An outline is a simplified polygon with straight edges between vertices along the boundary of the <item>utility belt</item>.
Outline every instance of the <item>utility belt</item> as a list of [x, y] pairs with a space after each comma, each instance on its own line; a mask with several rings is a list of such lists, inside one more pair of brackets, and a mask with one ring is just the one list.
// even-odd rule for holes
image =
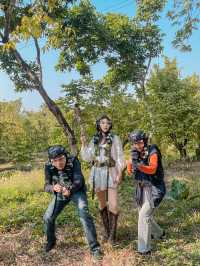
[[[107, 167], [107, 184], [106, 197], [106, 201], [108, 201], [108, 192], [109, 176], [109, 168], [111, 167], [115, 167], [116, 163], [114, 159], [110, 158], [109, 159], [109, 160], [102, 162], [97, 161], [99, 160], [94, 160], [90, 163], [94, 166], [97, 167]], [[94, 170], [93, 177], [93, 184], [92, 199], [94, 199], [95, 189], [95, 172]]]
[[141, 187], [145, 186], [144, 185], [144, 182], [142, 181], [137, 181], [137, 184]]
[[96, 167], [115, 167], [116, 163], [114, 159], [111, 158], [109, 161], [101, 162], [93, 160], [95, 161], [92, 161], [92, 165]]
[[137, 180], [137, 184], [141, 187], [142, 187], [146, 186], [151, 187], [152, 185], [150, 181], [142, 180]]

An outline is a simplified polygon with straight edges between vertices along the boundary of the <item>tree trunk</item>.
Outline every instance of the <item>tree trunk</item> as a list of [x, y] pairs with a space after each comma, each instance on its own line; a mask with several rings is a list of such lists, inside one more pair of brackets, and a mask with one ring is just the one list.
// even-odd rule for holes
[[78, 104], [75, 104], [74, 111], [75, 118], [79, 126], [80, 126], [81, 136], [85, 137], [87, 140], [87, 136], [84, 124], [81, 117], [81, 112], [80, 108]]
[[77, 155], [77, 149], [76, 140], [74, 132], [70, 127], [62, 113], [58, 106], [55, 103], [48, 95], [42, 85], [38, 88], [38, 91], [44, 100], [49, 109], [56, 118], [58, 122], [63, 129], [64, 133], [65, 134], [69, 141], [69, 145], [71, 149], [71, 152], [75, 155]]
[[[34, 89], [38, 91], [42, 97], [49, 109], [56, 118], [58, 122], [63, 129], [65, 134], [69, 141], [69, 145], [73, 154], [75, 155], [77, 154], [77, 150], [75, 136], [73, 130], [72, 130], [64, 117], [64, 116], [59, 108], [55, 103], [48, 95], [43, 86], [42, 81], [42, 70], [40, 58], [40, 48], [38, 44], [38, 40], [34, 37], [35, 48], [36, 46], [37, 58], [37, 63], [39, 67], [39, 78], [37, 75], [31, 68], [29, 64], [23, 59], [21, 55], [15, 48], [11, 48], [10, 51], [15, 58], [21, 69], [28, 75], [28, 79], [32, 81], [34, 85]], [[2, 43], [6, 44], [9, 40], [9, 35], [11, 31], [11, 19], [13, 15], [13, 12], [16, 7], [16, 0], [11, 0], [9, 5], [7, 9], [5, 9], [5, 13], [4, 30], [3, 34], [0, 30], [0, 35], [2, 39]]]
[[152, 58], [150, 54], [148, 61], [146, 70], [143, 77], [141, 81], [140, 87], [141, 95], [142, 95], [142, 99], [144, 102], [145, 107], [150, 118], [150, 123], [151, 129], [149, 133], [150, 134], [149, 139], [151, 139], [153, 134], [155, 134], [156, 130], [155, 122], [154, 121], [154, 117], [152, 111], [152, 109], [148, 102], [147, 97], [146, 84], [145, 86], [146, 80], [150, 69]]
[[63, 129], [64, 133], [68, 139], [69, 140], [69, 144], [72, 154], [77, 155], [77, 150], [76, 141], [75, 137], [74, 132], [69, 125], [66, 120], [60, 109], [56, 104], [48, 95], [42, 84], [42, 81], [40, 81], [37, 75], [33, 72], [32, 71], [29, 65], [23, 59], [18, 51], [12, 48], [12, 52], [20, 66], [27, 74], [34, 83], [35, 85], [35, 90], [37, 90], [40, 94], [51, 112], [56, 118], [58, 122]]
[[183, 142], [180, 142], [178, 141], [175, 133], [171, 133], [169, 136], [173, 142], [175, 146], [179, 152], [180, 156], [180, 160], [185, 160], [187, 157], [187, 153], [186, 146], [188, 141], [189, 140], [185, 138]]
[[175, 145], [179, 152], [180, 156], [180, 160], [185, 160], [187, 157], [187, 152], [186, 147], [187, 143], [187, 139], [185, 139], [183, 143], [178, 142], [177, 141]]
[[180, 160], [185, 160], [187, 157], [187, 152], [185, 146], [184, 148], [182, 144], [181, 143], [179, 147], [177, 147], [177, 148], [179, 152], [180, 156]]

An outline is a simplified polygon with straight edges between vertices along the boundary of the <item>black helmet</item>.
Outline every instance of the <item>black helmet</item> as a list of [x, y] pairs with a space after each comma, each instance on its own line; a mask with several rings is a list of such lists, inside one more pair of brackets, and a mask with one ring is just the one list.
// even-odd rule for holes
[[61, 155], [65, 155], [67, 158], [67, 152], [63, 146], [61, 145], [55, 145], [48, 148], [48, 155], [49, 159], [54, 159], [59, 156]]
[[148, 141], [148, 138], [146, 134], [141, 130], [137, 130], [129, 134], [128, 138], [131, 143], [137, 142], [143, 140], [146, 145]]
[[96, 128], [98, 132], [101, 131], [100, 126], [100, 121], [104, 119], [107, 119], [110, 123], [110, 125], [109, 132], [112, 128], [112, 120], [106, 115], [102, 115], [101, 117], [96, 120]]

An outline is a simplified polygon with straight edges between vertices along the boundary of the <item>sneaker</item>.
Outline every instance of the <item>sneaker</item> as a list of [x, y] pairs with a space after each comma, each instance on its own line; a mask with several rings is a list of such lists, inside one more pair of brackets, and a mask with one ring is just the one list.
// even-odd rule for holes
[[[163, 233], [158, 239], [163, 240], [166, 238], [166, 234], [164, 230]], [[151, 235], [151, 239], [154, 239], [154, 237], [155, 236]]]
[[160, 237], [161, 241], [162, 240], [166, 239], [166, 234], [164, 230], [163, 233]]
[[55, 240], [51, 242], [47, 242], [46, 246], [45, 247], [45, 252], [47, 252], [47, 253], [54, 248], [56, 244], [56, 240]]
[[102, 253], [101, 249], [97, 249], [94, 251], [92, 251], [92, 255], [94, 260], [102, 260], [103, 256], [103, 251]]
[[144, 256], [152, 255], [151, 254], [151, 250], [144, 252], [139, 252], [138, 250], [138, 254]]

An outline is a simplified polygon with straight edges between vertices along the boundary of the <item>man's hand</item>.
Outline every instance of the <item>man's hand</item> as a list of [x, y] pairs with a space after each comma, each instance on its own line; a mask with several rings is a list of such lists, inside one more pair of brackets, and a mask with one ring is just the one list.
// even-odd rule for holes
[[61, 193], [62, 192], [62, 188], [59, 184], [55, 184], [53, 187], [53, 190], [58, 193]]
[[64, 187], [63, 186], [62, 192], [63, 196], [68, 197], [70, 196], [70, 190], [69, 190]]

